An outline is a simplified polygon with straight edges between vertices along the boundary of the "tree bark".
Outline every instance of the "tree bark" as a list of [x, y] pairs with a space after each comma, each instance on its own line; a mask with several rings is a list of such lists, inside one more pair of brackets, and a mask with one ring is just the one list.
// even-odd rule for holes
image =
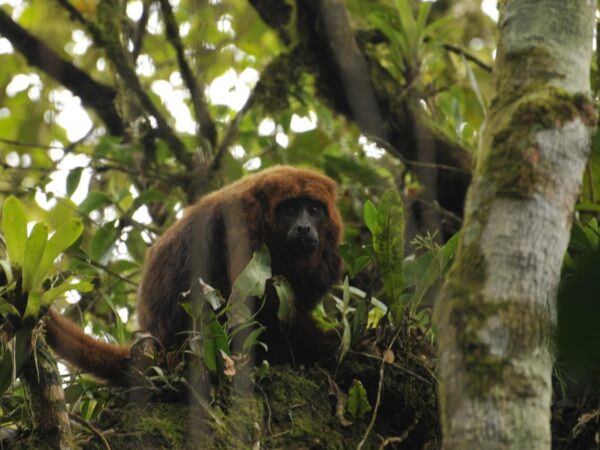
[[68, 414], [66, 406], [61, 377], [56, 362], [51, 356], [50, 349], [42, 339], [36, 339], [36, 358], [32, 354], [23, 368], [21, 379], [28, 396], [32, 412], [33, 426], [33, 431], [36, 437], [48, 444], [49, 448], [58, 448], [62, 449], [71, 448], [71, 433]]
[[588, 0], [507, 0], [500, 3], [500, 39], [494, 71], [495, 95], [484, 126], [476, 169], [467, 197], [462, 238], [453, 268], [447, 277], [435, 315], [439, 336], [439, 387], [444, 449], [549, 449], [551, 445], [550, 423], [551, 379], [553, 360], [551, 341], [556, 323], [555, 294], [563, 258], [569, 239], [574, 204], [578, 194], [596, 120], [589, 82], [596, 3]]

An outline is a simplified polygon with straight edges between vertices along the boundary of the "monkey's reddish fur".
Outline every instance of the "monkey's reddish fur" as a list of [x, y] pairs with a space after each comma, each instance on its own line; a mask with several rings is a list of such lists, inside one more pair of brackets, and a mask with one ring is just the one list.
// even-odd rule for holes
[[[220, 291], [225, 298], [229, 296], [232, 283], [257, 250], [265, 243], [270, 250], [273, 275], [284, 275], [291, 284], [295, 297], [296, 317], [283, 335], [276, 316], [277, 301], [273, 288], [267, 289], [267, 301], [257, 319], [268, 329], [262, 339], [270, 346], [266, 357], [271, 360], [289, 359], [289, 344], [297, 360], [309, 360], [321, 355], [318, 350], [328, 347], [323, 340], [329, 340], [313, 322], [310, 312], [339, 276], [341, 263], [337, 250], [342, 234], [341, 217], [335, 205], [337, 184], [329, 178], [314, 172], [285, 166], [278, 166], [244, 178], [206, 196], [185, 212], [184, 217], [170, 227], [149, 252], [142, 282], [139, 289], [138, 318], [140, 328], [150, 332], [167, 347], [174, 347], [183, 340], [180, 332], [189, 329], [189, 317], [179, 305], [181, 294], [192, 289], [199, 277]], [[48, 324], [48, 340], [60, 357], [101, 378], [118, 383], [122, 381], [120, 374], [126, 368], [129, 352], [129, 348], [99, 342], [84, 334], [82, 330], [55, 312], [51, 312]], [[296, 198], [308, 198], [322, 202], [326, 206], [327, 217], [318, 228], [320, 243], [318, 249], [309, 255], [295, 254], [285, 247], [285, 230], [278, 229], [275, 208], [283, 201]]]

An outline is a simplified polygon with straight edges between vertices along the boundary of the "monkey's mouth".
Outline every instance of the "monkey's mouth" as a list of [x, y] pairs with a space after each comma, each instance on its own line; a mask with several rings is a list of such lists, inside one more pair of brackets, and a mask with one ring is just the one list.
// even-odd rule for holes
[[318, 240], [314, 238], [306, 236], [301, 237], [297, 237], [289, 241], [288, 244], [295, 250], [299, 252], [303, 252], [307, 253], [316, 250], [319, 244]]

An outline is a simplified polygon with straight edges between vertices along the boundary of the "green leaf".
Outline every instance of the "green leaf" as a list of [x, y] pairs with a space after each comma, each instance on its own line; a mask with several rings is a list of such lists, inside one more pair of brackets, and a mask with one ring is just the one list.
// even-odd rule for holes
[[120, 233], [120, 230], [116, 229], [114, 221], [106, 223], [99, 229], [91, 240], [89, 254], [91, 259], [98, 262], [103, 262], [111, 250]]
[[226, 332], [220, 323], [217, 317], [213, 312], [208, 310], [207, 313], [207, 320], [202, 330], [206, 333], [204, 336], [203, 355], [205, 363], [208, 369], [212, 371], [217, 371], [220, 354], [220, 349], [229, 355], [230, 351]]
[[29, 237], [26, 242], [23, 266], [23, 271], [22, 275], [23, 279], [23, 291], [28, 292], [37, 287], [38, 272], [41, 267], [42, 258], [46, 247], [48, 234], [46, 226], [41, 223], [36, 223], [33, 228]]
[[396, 190], [390, 189], [383, 194], [377, 212], [377, 219], [373, 236], [373, 247], [378, 265], [379, 272], [383, 280], [387, 303], [395, 323], [399, 323], [403, 307], [401, 300], [401, 294], [405, 286], [403, 274], [404, 235], [404, 208], [401, 196]]
[[277, 315], [279, 322], [283, 324], [289, 324], [293, 318], [293, 298], [294, 296], [292, 288], [285, 278], [281, 277], [275, 277], [273, 281], [273, 285], [279, 300]]
[[68, 197], [71, 197], [79, 185], [83, 169], [81, 166], [77, 168], [71, 169], [66, 179], [66, 192]]
[[430, 287], [443, 275], [444, 271], [453, 257], [455, 253], [460, 237], [460, 232], [458, 232], [449, 240], [447, 242], [436, 257], [431, 258], [425, 271], [417, 276], [417, 280], [415, 293], [411, 300], [412, 307], [417, 307]]
[[348, 392], [347, 411], [353, 419], [360, 420], [364, 418], [372, 409], [367, 396], [366, 390], [360, 381], [356, 379], [354, 379]]
[[343, 287], [343, 302], [342, 321], [343, 327], [342, 338], [339, 349], [338, 360], [338, 365], [341, 361], [350, 348], [351, 340], [351, 332], [350, 325], [348, 319], [348, 312], [350, 297], [349, 278], [346, 276], [344, 280]]
[[355, 312], [352, 323], [352, 337], [351, 341], [356, 344], [358, 343], [363, 336], [367, 325], [368, 319], [368, 310], [367, 305], [365, 301], [360, 301], [357, 306]]
[[5, 200], [3, 208], [2, 226], [9, 259], [12, 265], [18, 266], [22, 266], [27, 238], [27, 221], [23, 206], [19, 200], [15, 196], [10, 196]]
[[253, 296], [260, 297], [264, 294], [265, 284], [268, 279], [271, 278], [271, 265], [270, 256], [267, 248], [264, 244], [261, 249], [255, 252], [252, 259], [237, 277], [232, 287], [232, 291], [228, 301], [229, 311], [229, 325], [233, 327], [237, 326], [250, 319], [251, 314], [245, 304], [245, 300], [249, 297]]
[[0, 297], [0, 315], [4, 315], [9, 314], [17, 316], [20, 316], [19, 311], [15, 308], [16, 307], [6, 300], [4, 298]]
[[49, 240], [45, 248], [38, 272], [38, 277], [36, 283], [42, 282], [51, 264], [53, 263], [57, 256], [70, 247], [82, 234], [84, 227], [82, 221], [77, 218], [71, 218], [59, 228], [56, 231]]
[[255, 329], [246, 337], [244, 341], [242, 350], [244, 353], [248, 351], [258, 343], [259, 343], [258, 339], [260, 336], [265, 330], [265, 328], [261, 326]]
[[111, 204], [112, 202], [109, 196], [102, 192], [92, 191], [94, 192], [89, 192], [87, 196], [79, 206], [78, 210], [82, 215], [86, 216], [92, 211]]
[[46, 305], [50, 305], [54, 300], [66, 292], [72, 290], [76, 290], [80, 292], [88, 292], [92, 291], [94, 287], [92, 283], [85, 281], [76, 282], [76, 277], [71, 276], [58, 286], [47, 291], [42, 295], [42, 303]]
[[0, 362], [0, 398], [11, 385], [14, 379], [14, 376], [18, 376], [24, 364], [30, 356], [32, 348], [31, 344], [32, 330], [28, 327], [22, 327], [16, 334], [11, 342], [13, 349], [6, 349]]
[[375, 233], [377, 218], [377, 209], [371, 200], [367, 200], [364, 205], [363, 215], [365, 224], [371, 233]]
[[126, 245], [129, 253], [136, 261], [140, 262], [144, 261], [147, 245], [142, 236], [140, 230], [134, 229], [130, 231], [129, 230]]

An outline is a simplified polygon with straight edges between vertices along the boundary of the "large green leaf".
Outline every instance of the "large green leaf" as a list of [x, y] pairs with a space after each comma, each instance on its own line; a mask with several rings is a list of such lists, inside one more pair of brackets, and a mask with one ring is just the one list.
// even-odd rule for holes
[[83, 224], [81, 220], [77, 218], [71, 218], [57, 230], [49, 240], [45, 248], [38, 272], [38, 278], [35, 282], [41, 282], [46, 274], [50, 266], [59, 254], [61, 253], [71, 246], [80, 236], [83, 231]]
[[218, 363], [220, 356], [219, 349], [230, 355], [230, 351], [226, 332], [214, 312], [207, 310], [207, 319], [204, 325], [203, 330], [204, 337], [203, 354], [205, 363], [209, 370], [216, 371], [218, 367]]
[[36, 223], [33, 228], [29, 237], [26, 242], [23, 264], [22, 283], [23, 291], [28, 292], [37, 287], [36, 282], [38, 272], [40, 268], [44, 252], [47, 242], [47, 227], [41, 223]]
[[373, 236], [373, 247], [380, 274], [383, 280], [387, 303], [392, 313], [392, 316], [398, 324], [403, 306], [401, 302], [401, 294], [405, 286], [403, 274], [404, 235], [404, 208], [402, 199], [398, 191], [392, 189], [385, 192], [382, 197], [377, 212], [377, 219]]
[[9, 259], [12, 265], [18, 266], [22, 266], [23, 262], [25, 247], [27, 239], [27, 222], [23, 206], [19, 200], [15, 196], [10, 196], [5, 200], [3, 208], [2, 226]]
[[254, 253], [253, 257], [236, 279], [232, 287], [232, 291], [228, 301], [229, 311], [229, 325], [233, 327], [238, 326], [250, 319], [252, 314], [245, 305], [245, 300], [249, 297], [255, 296], [260, 297], [264, 294], [265, 282], [272, 277], [270, 256], [267, 248], [264, 244], [261, 249]]

